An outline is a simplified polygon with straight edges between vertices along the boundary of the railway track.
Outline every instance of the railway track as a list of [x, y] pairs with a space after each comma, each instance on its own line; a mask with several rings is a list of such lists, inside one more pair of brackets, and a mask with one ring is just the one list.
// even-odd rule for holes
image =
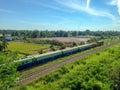
[[69, 58], [65, 60], [63, 60], [59, 62], [57, 62], [53, 64], [49, 65], [38, 70], [25, 75], [21, 77], [19, 81], [18, 80], [18, 85], [22, 85], [24, 83], [29, 83], [36, 79], [37, 78], [43, 75], [45, 75], [45, 74], [50, 72], [63, 65], [67, 63], [69, 63], [76, 60], [80, 58], [83, 58], [93, 54], [97, 52], [105, 49], [109, 47], [117, 44], [118, 43], [120, 42], [118, 41], [114, 42], [110, 43], [112, 44], [105, 45], [94, 49], [87, 52], [81, 53], [75, 56]]

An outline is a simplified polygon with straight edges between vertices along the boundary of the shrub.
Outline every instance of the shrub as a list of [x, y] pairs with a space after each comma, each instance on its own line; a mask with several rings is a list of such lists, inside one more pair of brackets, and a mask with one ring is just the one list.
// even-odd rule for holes
[[28, 89], [24, 86], [21, 86], [19, 90], [26, 90]]
[[43, 53], [43, 50], [39, 50], [38, 53], [41, 54]]

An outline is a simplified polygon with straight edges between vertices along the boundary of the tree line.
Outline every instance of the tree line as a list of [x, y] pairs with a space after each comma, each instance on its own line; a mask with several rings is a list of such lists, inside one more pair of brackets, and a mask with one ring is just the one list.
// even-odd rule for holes
[[32, 30], [0, 30], [0, 33], [11, 34], [13, 36], [19, 36], [31, 38], [35, 38], [48, 37], [69, 37], [74, 36], [72, 37], [77, 36], [120, 36], [120, 31], [92, 31], [88, 30], [82, 31], [66, 31], [60, 30], [54, 31], [44, 30], [46, 31]]

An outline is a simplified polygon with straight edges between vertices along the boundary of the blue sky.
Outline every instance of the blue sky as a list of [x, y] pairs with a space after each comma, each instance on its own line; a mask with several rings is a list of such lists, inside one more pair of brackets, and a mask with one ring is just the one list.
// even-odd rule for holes
[[18, 29], [18, 30], [22, 29], [26, 29], [35, 30], [35, 29], [42, 30], [47, 30], [45, 29], [52, 30], [61, 30], [59, 29], [66, 30], [84, 30], [88, 29], [93, 30], [120, 30], [120, 0], [0, 0], [0, 29]]

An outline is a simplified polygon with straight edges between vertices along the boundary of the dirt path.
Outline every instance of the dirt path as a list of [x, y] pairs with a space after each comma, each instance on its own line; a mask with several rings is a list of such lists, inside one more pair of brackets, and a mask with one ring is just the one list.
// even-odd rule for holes
[[116, 42], [114, 42], [110, 44], [99, 47], [84, 53], [81, 53], [75, 56], [69, 58], [61, 61], [59, 62], [57, 62], [51, 65], [49, 65], [38, 70], [30, 73], [21, 77], [22, 78], [18, 81], [18, 85], [22, 85], [24, 83], [29, 83], [33, 81], [35, 79], [52, 71], [65, 64], [76, 60], [82, 58], [86, 57], [95, 53], [101, 50], [103, 50], [109, 47], [118, 44], [116, 43], [120, 43], [118, 41]]

